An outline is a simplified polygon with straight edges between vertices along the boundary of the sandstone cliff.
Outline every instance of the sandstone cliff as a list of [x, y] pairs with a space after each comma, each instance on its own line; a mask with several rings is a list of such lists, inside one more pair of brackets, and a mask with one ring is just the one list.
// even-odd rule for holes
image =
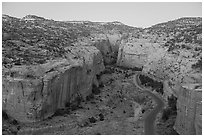
[[177, 113], [176, 122], [174, 126], [174, 127], [179, 134], [186, 135], [193, 135], [197, 134], [198, 135], [202, 135], [202, 92], [201, 83], [199, 84], [193, 84], [183, 85], [176, 89], [177, 97]]
[[101, 33], [97, 34], [91, 34], [90, 37], [82, 37], [78, 38], [77, 42], [73, 43], [77, 45], [81, 45], [85, 46], [90, 45], [94, 46], [98, 49], [99, 49], [103, 56], [104, 63], [107, 64], [111, 64], [116, 63], [117, 59], [119, 46], [120, 42], [122, 39], [122, 35], [117, 33], [110, 34], [110, 33]]
[[192, 66], [198, 62], [199, 60], [199, 56], [195, 58], [195, 55], [199, 54], [198, 53], [197, 51], [191, 50], [180, 49], [174, 50], [173, 54], [172, 52], [168, 52], [168, 48], [164, 47], [161, 43], [152, 43], [151, 38], [146, 38], [148, 39], [142, 38], [138, 39], [133, 37], [129, 37], [128, 39], [122, 41], [120, 45], [118, 54], [117, 65], [126, 67], [131, 68], [137, 67], [138, 68], [143, 68], [143, 72], [147, 73], [154, 76], [155, 77], [165, 80], [166, 79], [174, 81], [178, 81], [181, 83], [196, 83], [200, 81], [201, 81], [201, 74], [199, 70], [193, 68]]
[[97, 85], [96, 74], [98, 74], [104, 69], [102, 56], [99, 50], [94, 47], [69, 47], [70, 52], [66, 59], [57, 59], [41, 65], [23, 66], [16, 66], [6, 71], [3, 78], [3, 111], [17, 120], [23, 122], [33, 122], [41, 120], [53, 115], [57, 109], [64, 108], [78, 98], [84, 98], [92, 92], [92, 84]]
[[[149, 56], [156, 52], [158, 52], [159, 46], [159, 44], [157, 43], [153, 43], [149, 40], [144, 38], [136, 39], [135, 38], [130, 36], [127, 40], [123, 40], [120, 45], [118, 54], [117, 65], [122, 66], [128, 67], [131, 68], [137, 67], [138, 68], [143, 68], [143, 67], [147, 62]], [[163, 53], [162, 51], [161, 53]]]

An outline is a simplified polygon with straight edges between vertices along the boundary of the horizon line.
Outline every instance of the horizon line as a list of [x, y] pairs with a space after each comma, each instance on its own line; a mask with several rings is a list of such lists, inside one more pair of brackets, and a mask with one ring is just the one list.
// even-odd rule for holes
[[108, 23], [115, 22], [119, 22], [125, 25], [132, 27], [145, 29], [153, 26], [158, 24], [165, 23], [171, 21], [177, 20], [183, 18], [202, 18], [202, 16], [184, 16], [170, 20], [165, 21], [156, 23], [157, 24], [153, 24], [149, 26], [145, 27], [137, 26], [129, 25], [117, 20], [111, 21], [99, 21], [83, 20], [57, 20], [44, 17], [39, 15], [29, 14], [26, 15], [22, 17], [10, 16], [12, 15], [4, 14], [2, 13], [2, 18], [3, 16], [4, 15], [5, 15], [19, 19], [21, 19], [29, 15], [34, 16], [41, 17], [48, 20], [52, 20], [57, 21], [64, 22], [68, 21], [67, 22], [71, 21], [69, 22], [74, 21], [83, 22], [88, 21], [86, 22], [101, 23]]

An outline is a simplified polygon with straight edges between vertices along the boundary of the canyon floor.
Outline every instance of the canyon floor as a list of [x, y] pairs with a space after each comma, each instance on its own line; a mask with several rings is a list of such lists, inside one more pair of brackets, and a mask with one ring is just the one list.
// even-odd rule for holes
[[[133, 81], [133, 77], [136, 71], [129, 70], [125, 70], [117, 67], [113, 67], [109, 66], [104, 73], [100, 76], [99, 80], [100, 84], [99, 88], [93, 88], [93, 93], [88, 97], [86, 101], [82, 100], [79, 105], [69, 109], [58, 110], [55, 115], [43, 121], [35, 123], [25, 124], [21, 124], [14, 120], [3, 118], [3, 134], [22, 134], [61, 135], [75, 135], [73, 134], [82, 135], [136, 135], [140, 135], [144, 134], [144, 119], [149, 113], [153, 108], [156, 104], [149, 96], [134, 85]], [[164, 132], [156, 129], [157, 134], [163, 134]], [[163, 126], [166, 124], [161, 121], [156, 123]], [[158, 125], [157, 128], [161, 128]], [[139, 110], [141, 112], [138, 114]]]

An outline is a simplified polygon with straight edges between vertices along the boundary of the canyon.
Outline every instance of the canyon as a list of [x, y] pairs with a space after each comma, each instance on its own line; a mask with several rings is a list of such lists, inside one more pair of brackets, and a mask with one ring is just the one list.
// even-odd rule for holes
[[[151, 78], [162, 83], [162, 87], [163, 94], [152, 91], [167, 102], [169, 97], [173, 96], [177, 98], [176, 104], [177, 112], [175, 123], [172, 128], [179, 134], [202, 134], [202, 46], [202, 18], [183, 18], [155, 25], [146, 29], [128, 26], [119, 22], [94, 22], [84, 21], [78, 22], [49, 20], [44, 18], [33, 15], [29, 15], [23, 18], [17, 18], [6, 15], [2, 15], [2, 56], [2, 109], [5, 119], [13, 119], [18, 123], [22, 123], [21, 129], [18, 134], [35, 134], [42, 129], [39, 133], [46, 134], [51, 129], [55, 132], [58, 128], [50, 128], [43, 130], [43, 121], [49, 120], [52, 126], [54, 121], [58, 118], [62, 120], [64, 116], [53, 118], [60, 111], [70, 112], [88, 114], [93, 112], [85, 112], [80, 109], [74, 109], [80, 106], [87, 107], [86, 102], [91, 102], [90, 97], [97, 102], [93, 96], [100, 100], [106, 92], [110, 93], [107, 98], [102, 100], [111, 100], [113, 104], [118, 104], [111, 99], [116, 96], [121, 96], [120, 93], [113, 93], [118, 91], [117, 86], [121, 88], [122, 99], [125, 103], [124, 106], [132, 104], [128, 110], [123, 110], [124, 113], [119, 112], [119, 106], [115, 105], [114, 114], [125, 121], [123, 124], [118, 121], [117, 117], [110, 116], [104, 112], [103, 115], [107, 115], [109, 122], [108, 124], [105, 118], [102, 128], [112, 123], [113, 133], [107, 130], [104, 134], [143, 134], [142, 120], [144, 123], [143, 110], [148, 113], [156, 103], [150, 99], [141, 91], [135, 87], [131, 81], [133, 76], [139, 71]], [[86, 130], [86, 126], [75, 123], [81, 120], [82, 115], [73, 114], [76, 121], [71, 121], [76, 126], [72, 129], [68, 124], [72, 115], [65, 116], [67, 123], [61, 123], [65, 129], [70, 130], [70, 132], [58, 131], [62, 134], [77, 134], [76, 128], [81, 127], [80, 134], [91, 134], [92, 131], [97, 131], [104, 132], [97, 123], [93, 125], [93, 129]], [[98, 112], [97, 107], [92, 105], [94, 112], [101, 113], [104, 108], [108, 113], [110, 106], [106, 106], [96, 103], [100, 107], [105, 107]], [[134, 132], [127, 130], [124, 124], [132, 129], [134, 124], [138, 126]], [[143, 96], [146, 102], [134, 101], [137, 97]], [[89, 118], [88, 125], [97, 119], [93, 116]], [[34, 129], [36, 122], [38, 127], [35, 132], [30, 129]], [[121, 130], [116, 133], [116, 127]], [[98, 119], [103, 119], [101, 114]], [[110, 91], [105, 91], [108, 87]], [[99, 93], [92, 92], [104, 91]], [[29, 126], [32, 122], [33, 126]], [[115, 121], [111, 120], [112, 117]]]
[[145, 92], [151, 97], [155, 100], [156, 104], [157, 104], [155, 108], [154, 106], [154, 109], [146, 116], [145, 121], [145, 135], [154, 135], [156, 133], [155, 130], [155, 121], [157, 116], [160, 111], [164, 108], [165, 104], [162, 99], [153, 93], [152, 93], [151, 89], [145, 88], [147, 87], [142, 87], [141, 85], [141, 81], [139, 77], [139, 75], [142, 75], [139, 73], [137, 73], [134, 78], [133, 80], [136, 86]]

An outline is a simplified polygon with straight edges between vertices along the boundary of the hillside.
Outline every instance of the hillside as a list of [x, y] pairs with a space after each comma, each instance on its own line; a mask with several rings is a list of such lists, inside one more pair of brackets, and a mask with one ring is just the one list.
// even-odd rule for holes
[[[192, 68], [201, 71], [202, 65], [201, 66], [202, 58], [202, 25], [201, 18], [181, 18], [176, 20], [163, 23], [155, 25], [149, 28], [144, 29], [144, 32], [139, 33], [135, 33], [131, 35], [126, 39], [121, 42], [121, 46], [119, 50], [118, 61], [119, 64], [128, 66], [137, 67], [144, 67], [144, 71], [153, 74], [155, 71], [155, 76], [162, 78], [174, 78], [174, 81], [182, 78], [177, 77], [178, 75], [182, 75], [186, 76]], [[167, 76], [163, 73], [175, 75], [177, 78], [173, 76]], [[184, 71], [185, 67], [186, 74], [182, 74]], [[190, 66], [187, 69], [186, 66]], [[122, 57], [125, 55], [127, 57]], [[176, 74], [176, 72], [181, 73]]]
[[80, 21], [76, 22], [70, 21], [59, 21], [49, 20], [42, 17], [38, 17], [33, 15], [28, 15], [22, 18], [23, 19], [11, 17], [7, 15], [3, 15], [2, 20], [2, 33], [3, 35], [2, 40], [3, 66], [18, 65], [44, 64], [48, 60], [61, 57], [65, 57], [65, 53], [68, 52], [65, 47], [73, 46], [76, 41], [80, 38], [85, 38], [90, 40], [88, 41], [94, 41], [95, 34], [97, 35], [104, 34], [102, 35], [111, 34], [117, 34], [128, 33], [132, 31], [139, 30], [139, 28], [130, 27], [121, 23], [115, 22], [109, 22], [105, 23], [85, 21]]
[[169, 21], [162, 23], [157, 24], [152, 26], [148, 28], [146, 28], [147, 31], [157, 33], [161, 33], [159, 34], [166, 33], [171, 34], [171, 33], [175, 34], [178, 31], [184, 30], [190, 28], [195, 28], [197, 26], [202, 25], [202, 18], [198, 17], [184, 17], [182, 18], [177, 19], [170, 21]]

